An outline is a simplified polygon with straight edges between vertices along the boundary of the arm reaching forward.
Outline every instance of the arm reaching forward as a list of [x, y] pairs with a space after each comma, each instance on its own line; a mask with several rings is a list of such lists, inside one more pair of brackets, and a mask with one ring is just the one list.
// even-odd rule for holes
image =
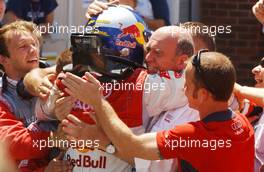
[[138, 136], [134, 135], [130, 129], [119, 119], [116, 113], [108, 102], [102, 98], [101, 93], [101, 87], [99, 81], [94, 78], [91, 74], [87, 73], [85, 74], [86, 80], [69, 73], [67, 73], [65, 79], [61, 82], [67, 87], [66, 90], [70, 95], [80, 100], [89, 104], [93, 105], [95, 110], [97, 119], [106, 134], [113, 143], [122, 154], [129, 157], [136, 157], [153, 160], [161, 159], [158, 148], [156, 138], [156, 133], [145, 134]]

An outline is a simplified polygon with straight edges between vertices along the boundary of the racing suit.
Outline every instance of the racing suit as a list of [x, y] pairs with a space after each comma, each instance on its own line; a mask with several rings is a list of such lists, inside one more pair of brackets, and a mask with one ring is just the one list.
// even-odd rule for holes
[[[184, 81], [184, 77], [179, 77], [178, 74], [171, 71], [149, 76], [146, 71], [142, 69], [138, 69], [127, 79], [119, 83], [121, 85], [130, 84], [138, 87], [135, 89], [114, 89], [107, 94], [106, 98], [113, 107], [119, 116], [120, 119], [136, 134], [143, 134], [151, 118], [160, 114], [161, 112], [183, 106], [187, 103], [187, 99], [184, 95], [183, 89]], [[110, 172], [131, 171], [133, 167], [126, 162], [113, 155], [100, 150], [93, 150], [89, 149], [81, 151], [77, 149], [69, 148], [65, 155], [65, 159], [69, 160], [74, 166], [73, 172], [78, 172], [83, 171]], [[84, 112], [87, 105], [80, 102], [76, 104], [82, 105]], [[43, 110], [40, 106], [36, 106], [36, 110], [40, 115], [39, 111]], [[40, 116], [43, 120], [45, 114]], [[78, 109], [76, 106], [72, 109]]]
[[16, 89], [17, 81], [11, 79], [4, 75], [0, 80], [1, 95], [0, 96], [0, 140], [7, 143], [11, 157], [17, 164], [18, 168], [21, 172], [43, 171], [48, 162], [48, 158], [49, 151], [47, 147], [41, 149], [38, 147], [40, 140], [47, 140], [50, 133], [44, 129], [50, 128], [50, 124], [41, 124], [37, 122], [34, 112], [36, 98], [28, 99], [24, 99], [20, 97], [17, 93]]

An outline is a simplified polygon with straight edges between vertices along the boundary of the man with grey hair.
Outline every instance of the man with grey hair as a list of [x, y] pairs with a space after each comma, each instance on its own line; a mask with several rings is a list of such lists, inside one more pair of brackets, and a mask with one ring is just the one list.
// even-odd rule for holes
[[[194, 109], [190, 108], [188, 104], [184, 105], [185, 106], [175, 108], [175, 109], [167, 111], [156, 117], [152, 119], [148, 126], [146, 133], [153, 132], [157, 132], [163, 130], [168, 130], [185, 123], [197, 121], [200, 119], [198, 111]], [[174, 37], [178, 36], [182, 38], [180, 45], [178, 43], [178, 50], [188, 50], [188, 45], [187, 47], [185, 43], [183, 37], [187, 30], [192, 37], [194, 44], [194, 54], [198, 53], [199, 50], [203, 49], [207, 49], [210, 51], [215, 51], [215, 43], [213, 37], [208, 33], [198, 33], [192, 32], [189, 28], [193, 26], [201, 27], [204, 26], [202, 23], [194, 22], [188, 22], [181, 25], [181, 30], [178, 26], [174, 32], [172, 32]], [[135, 158], [136, 166], [137, 171], [142, 172], [157, 172], [162, 171], [171, 172], [176, 171], [177, 167], [177, 160], [175, 159], [152, 161]], [[163, 29], [166, 34], [167, 29]], [[179, 67], [178, 65], [174, 67]]]
[[155, 31], [150, 38], [150, 39], [146, 46], [146, 50], [147, 54], [145, 58], [148, 68], [148, 72], [151, 74], [157, 73], [159, 71], [163, 71], [170, 70], [178, 72], [182, 71], [185, 67], [185, 62], [193, 53], [193, 42], [192, 38], [188, 32], [184, 29], [180, 27], [176, 26], [168, 26], [166, 27], [162, 27]]

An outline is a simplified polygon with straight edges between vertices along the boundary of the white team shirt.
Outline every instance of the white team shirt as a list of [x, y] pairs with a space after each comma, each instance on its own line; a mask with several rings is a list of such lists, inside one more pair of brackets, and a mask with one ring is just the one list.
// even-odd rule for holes
[[[152, 122], [151, 126], [149, 126], [150, 130], [146, 132], [157, 132], [159, 131], [172, 129], [176, 127], [178, 125], [184, 124], [190, 122], [198, 121], [200, 119], [198, 111], [191, 108], [190, 108], [187, 103], [186, 105], [166, 112], [160, 116], [156, 119], [152, 120], [155, 122]], [[137, 158], [135, 158], [135, 161], [137, 172], [158, 172], [162, 171], [167, 172], [175, 172], [177, 167], [177, 159], [163, 160], [150, 161]]]
[[146, 77], [145, 85], [152, 85], [153, 87], [157, 84], [158, 85], [160, 89], [156, 90], [153, 89], [148, 92], [147, 90], [144, 91], [143, 100], [143, 104], [146, 108], [148, 112], [150, 117], [158, 116], [162, 112], [174, 109], [178, 107], [182, 107], [188, 103], [187, 97], [185, 95], [184, 91], [184, 87], [185, 81], [184, 74], [180, 77], [178, 77], [176, 73], [172, 71], [168, 71], [161, 76], [157, 74], [153, 75], [148, 75], [147, 79]]

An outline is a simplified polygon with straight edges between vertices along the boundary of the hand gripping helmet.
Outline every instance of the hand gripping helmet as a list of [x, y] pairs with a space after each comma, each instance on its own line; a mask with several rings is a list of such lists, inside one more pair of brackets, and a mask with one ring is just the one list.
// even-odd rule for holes
[[87, 70], [96, 72], [104, 76], [106, 76], [112, 79], [119, 80], [124, 79], [132, 73], [135, 68], [143, 67], [144, 55], [144, 45], [148, 40], [151, 33], [148, 29], [143, 19], [131, 9], [121, 6], [111, 6], [106, 10], [97, 16], [92, 17], [88, 22], [86, 28], [93, 27], [93, 32], [84, 34], [80, 33], [74, 34], [71, 35], [71, 40], [73, 55], [73, 66], [76, 70], [80, 65], [90, 68]]

